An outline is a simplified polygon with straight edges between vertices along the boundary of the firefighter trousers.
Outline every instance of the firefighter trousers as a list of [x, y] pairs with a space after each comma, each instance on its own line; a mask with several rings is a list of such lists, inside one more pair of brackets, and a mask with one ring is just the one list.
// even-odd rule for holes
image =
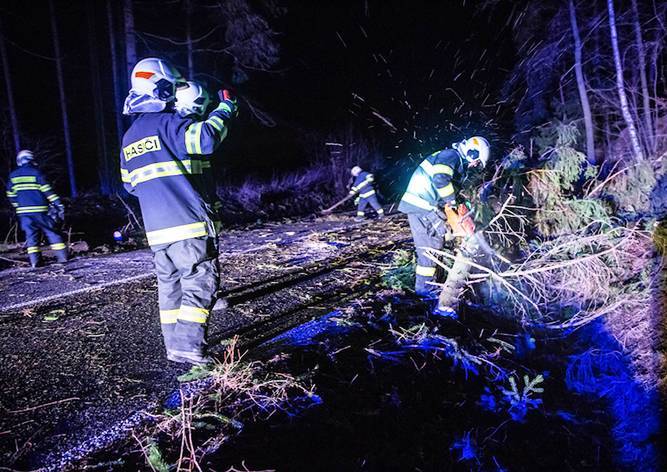
[[357, 216], [361, 217], [365, 216], [365, 212], [368, 206], [372, 207], [379, 216], [384, 215], [384, 211], [379, 202], [376, 195], [371, 195], [370, 197], [364, 198], [360, 198], [358, 203], [357, 212]]
[[434, 212], [427, 213], [414, 213], [408, 214], [408, 219], [416, 250], [417, 257], [415, 291], [419, 296], [434, 297], [438, 296], [439, 288], [429, 283], [434, 281], [436, 272], [436, 263], [425, 255], [425, 248], [430, 248], [440, 250], [443, 248], [445, 236], [447, 229], [445, 221]]
[[204, 352], [207, 323], [210, 311], [215, 303], [219, 280], [218, 250], [214, 237], [177, 241], [154, 253], [154, 260], [158, 283], [158, 292], [161, 326], [166, 349], [200, 354]]
[[22, 229], [25, 233], [26, 237], [27, 249], [32, 265], [34, 266], [41, 261], [41, 253], [40, 242], [42, 233], [49, 243], [59, 262], [65, 262], [67, 259], [67, 249], [62, 236], [56, 227], [55, 221], [45, 212], [41, 213], [34, 213], [19, 215], [19, 221]]

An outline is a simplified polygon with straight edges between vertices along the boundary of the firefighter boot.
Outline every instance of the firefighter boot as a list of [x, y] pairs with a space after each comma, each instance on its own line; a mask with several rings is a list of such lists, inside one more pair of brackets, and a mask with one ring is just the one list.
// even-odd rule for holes
[[167, 350], [167, 358], [169, 361], [181, 363], [187, 363], [198, 366], [203, 366], [208, 365], [212, 363], [212, 359], [204, 355], [200, 352], [194, 351], [187, 351], [173, 350]]
[[33, 252], [35, 253], [30, 253], [29, 256], [30, 263], [33, 268], [35, 268], [43, 266], [43, 262], [41, 253], [39, 252]]

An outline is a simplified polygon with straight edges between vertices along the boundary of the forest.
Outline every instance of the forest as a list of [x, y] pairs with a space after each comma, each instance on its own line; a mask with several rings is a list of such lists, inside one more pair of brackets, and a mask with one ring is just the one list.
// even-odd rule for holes
[[[266, 471], [271, 470], [497, 470], [664, 470], [663, 423], [667, 394], [665, 254], [667, 250], [667, 2], [659, 0], [506, 0], [305, 2], [297, 0], [42, 0], [30, 3], [8, 0], [0, 6], [0, 118], [0, 181], [8, 196], [0, 205], [0, 470]], [[123, 112], [137, 62], [149, 57], [161, 58], [214, 97], [206, 112], [224, 119], [226, 133], [212, 157], [213, 196], [222, 229], [214, 235], [219, 278], [205, 333], [212, 364], [189, 367], [165, 356], [163, 288], [145, 204], [124, 179], [124, 147], [143, 117]], [[448, 232], [439, 245], [423, 245], [404, 203], [420, 169], [441, 166], [441, 150], [458, 151], [467, 169], [455, 186], [461, 229], [468, 217], [473, 230], [459, 234], [446, 205], [439, 219]], [[57, 224], [71, 260], [61, 265], [56, 244], [41, 250], [46, 266], [34, 268], [33, 246], [11, 191], [19, 152], [28, 149], [62, 205], [64, 216]], [[430, 267], [438, 309], [446, 297], [453, 316], [443, 316], [418, 289]], [[488, 159], [477, 166], [463, 149], [476, 136], [488, 142]], [[369, 181], [381, 208], [365, 212], [353, 202]], [[355, 180], [360, 172], [372, 173], [370, 181]]]

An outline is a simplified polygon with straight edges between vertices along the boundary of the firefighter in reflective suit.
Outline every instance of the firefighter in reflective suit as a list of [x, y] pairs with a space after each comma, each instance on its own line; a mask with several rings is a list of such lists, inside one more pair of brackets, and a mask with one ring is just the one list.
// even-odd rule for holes
[[154, 254], [154, 261], [157, 274], [161, 326], [168, 358], [172, 361], [201, 365], [210, 361], [205, 352], [206, 327], [210, 311], [214, 304], [219, 281], [216, 235], [211, 208], [204, 197], [205, 185], [202, 175], [202, 156], [210, 155], [216, 150], [226, 135], [228, 123], [236, 115], [236, 102], [225, 98], [202, 122], [183, 117], [173, 111], [176, 89], [188, 86], [180, 73], [167, 61], [157, 58], [142, 59], [134, 68], [131, 77], [132, 88], [125, 102], [124, 114], [137, 116], [124, 136], [120, 158], [122, 179], [126, 189], [139, 199], [148, 242]]

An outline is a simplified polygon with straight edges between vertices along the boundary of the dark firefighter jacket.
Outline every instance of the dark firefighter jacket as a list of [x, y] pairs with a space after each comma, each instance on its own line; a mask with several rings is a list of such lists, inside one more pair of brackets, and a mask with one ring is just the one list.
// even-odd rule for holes
[[19, 167], [9, 175], [9, 183], [6, 194], [12, 204], [15, 208], [18, 215], [27, 215], [33, 213], [47, 213], [49, 204], [61, 205], [59, 197], [45, 180], [43, 175], [37, 167], [28, 164]]
[[402, 213], [425, 213], [441, 208], [447, 203], [453, 203], [456, 199], [456, 195], [466, 171], [466, 163], [457, 150], [446, 149], [432, 154], [425, 159], [414, 172], [398, 208]]
[[215, 235], [210, 208], [205, 199], [206, 191], [202, 167], [205, 156], [212, 154], [226, 135], [228, 121], [233, 110], [223, 102], [206, 120], [197, 122], [181, 117], [173, 112], [140, 114], [125, 134], [121, 154], [121, 176], [126, 189], [139, 198], [148, 242], [153, 250], [159, 250], [174, 242], [187, 239]]
[[370, 173], [365, 171], [361, 171], [355, 178], [352, 186], [350, 190], [350, 194], [358, 193], [360, 199], [368, 198], [375, 194], [374, 185], [374, 176]]

